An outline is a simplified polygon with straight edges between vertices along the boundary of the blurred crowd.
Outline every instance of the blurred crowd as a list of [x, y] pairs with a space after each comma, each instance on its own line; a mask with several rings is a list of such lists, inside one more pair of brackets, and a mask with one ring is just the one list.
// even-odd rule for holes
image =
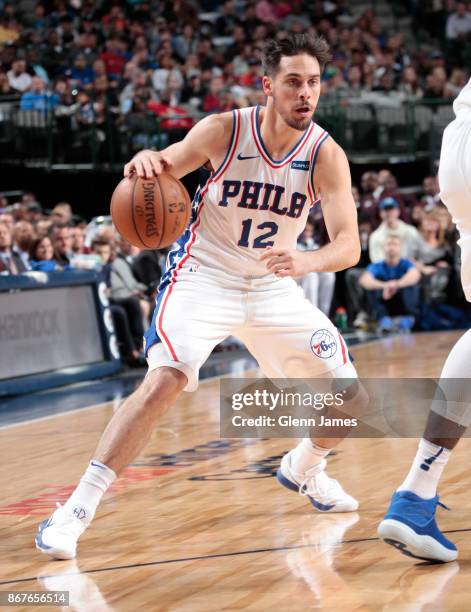
[[[450, 0], [401, 0], [391, 3], [392, 10], [400, 16], [412, 15], [417, 44], [406, 43], [404, 34], [383, 26], [373, 7], [354, 17], [349, 0], [254, 0], [69, 0], [26, 0], [16, 1], [0, 0], [0, 102], [17, 100], [24, 111], [53, 112], [62, 130], [69, 128], [87, 135], [92, 124], [99, 142], [106, 138], [105, 130], [126, 130], [134, 149], [164, 145], [191, 127], [195, 113], [210, 113], [265, 102], [259, 87], [262, 75], [261, 58], [263, 42], [270, 37], [283, 37], [289, 32], [308, 31], [323, 35], [331, 45], [333, 58], [323, 77], [323, 93], [328, 100], [330, 95], [351, 100], [358, 96], [387, 94], [396, 98], [453, 98], [468, 78], [468, 50], [471, 33], [471, 5]], [[162, 135], [155, 130], [156, 117], [161, 119]]]
[[141, 251], [130, 244], [117, 234], [107, 218], [100, 217], [89, 223], [79, 216], [75, 215], [70, 204], [66, 202], [59, 202], [50, 210], [44, 210], [33, 193], [24, 193], [18, 201], [10, 203], [6, 196], [0, 196], [0, 275], [14, 275], [35, 272], [51, 273], [64, 271], [97, 270], [103, 273], [108, 290], [108, 297], [123, 361], [132, 367], [145, 364], [142, 355], [144, 330], [149, 324], [153, 311], [155, 294], [165, 262], [166, 255], [164, 251]]
[[[299, 281], [309, 299], [327, 314], [335, 317], [335, 310], [346, 313], [345, 321], [340, 316], [340, 326], [385, 332], [416, 329], [448, 329], [469, 325], [468, 310], [459, 280], [460, 260], [457, 230], [447, 209], [440, 200], [437, 176], [425, 176], [419, 190], [401, 189], [396, 178], [389, 169], [383, 169], [378, 172], [368, 171], [361, 176], [361, 183], [352, 190], [357, 209], [361, 248], [361, 257], [357, 266], [337, 275], [331, 273], [311, 274]], [[328, 239], [319, 206], [311, 215], [305, 230], [299, 238], [298, 248], [319, 249]]]
[[[460, 257], [457, 232], [450, 215], [440, 199], [437, 176], [425, 176], [419, 189], [402, 189], [389, 169], [367, 171], [362, 175], [360, 184], [351, 188], [356, 205], [361, 245], [361, 257], [357, 266], [341, 273], [310, 274], [298, 281], [304, 289], [307, 298], [329, 316], [336, 319], [339, 311], [346, 314], [335, 322], [345, 330], [349, 328], [381, 331], [455, 328], [469, 323], [467, 308], [459, 280]], [[16, 202], [0, 195], [0, 275], [6, 275], [37, 271], [48, 272], [88, 269], [101, 270], [105, 277], [123, 358], [129, 365], [142, 363], [141, 353], [143, 332], [151, 318], [156, 290], [165, 267], [166, 251], [141, 251], [118, 236], [107, 217], [99, 217], [89, 222], [74, 214], [70, 203], [60, 202], [50, 210], [44, 210], [33, 193], [24, 193]], [[316, 250], [328, 241], [320, 205], [312, 210], [304, 232], [299, 236], [298, 249]]]
[[[70, 128], [85, 143], [90, 141], [91, 130], [99, 143], [113, 143], [113, 130], [124, 132], [131, 149], [126, 154], [148, 147], [161, 148], [185, 135], [198, 114], [224, 111], [263, 102], [261, 57], [264, 40], [293, 32], [309, 31], [324, 36], [332, 47], [332, 60], [322, 78], [323, 95], [327, 100], [384, 99], [452, 99], [468, 79], [471, 56], [471, 4], [447, 0], [398, 0], [389, 4], [395, 19], [408, 18], [413, 30], [413, 39], [405, 31], [385, 25], [379, 5], [356, 14], [348, 0], [135, 0], [0, 0], [0, 117], [10, 103], [26, 113], [53, 114], [66, 149]], [[386, 170], [365, 172], [359, 185], [353, 187], [362, 244], [360, 265], [345, 273], [312, 275], [300, 280], [309, 299], [330, 315], [343, 308], [342, 325], [391, 331], [396, 324], [402, 328], [435, 328], [455, 325], [464, 309], [459, 282], [459, 256], [454, 225], [439, 198], [437, 177], [426, 176], [419, 192], [402, 189], [392, 172]], [[27, 271], [71, 270], [89, 266], [104, 268], [124, 357], [131, 363], [140, 360], [142, 328], [148, 321], [164, 255], [152, 252], [140, 253], [118, 238], [110, 227], [90, 226], [65, 203], [59, 203], [50, 211], [44, 211], [33, 194], [24, 194], [19, 202], [0, 202], [0, 274], [17, 274]], [[320, 211], [314, 211], [297, 245], [304, 249], [320, 248], [328, 240]], [[156, 129], [158, 116], [161, 130]]]

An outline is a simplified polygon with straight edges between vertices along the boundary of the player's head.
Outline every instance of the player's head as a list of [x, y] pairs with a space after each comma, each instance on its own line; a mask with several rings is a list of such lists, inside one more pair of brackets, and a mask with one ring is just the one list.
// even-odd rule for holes
[[281, 40], [272, 39], [267, 42], [264, 49], [263, 58], [264, 77], [262, 82], [264, 91], [269, 101], [284, 120], [288, 126], [297, 130], [304, 131], [310, 123], [319, 98], [321, 87], [321, 74], [330, 57], [329, 47], [326, 41], [322, 38], [306, 34], [293, 34]]
[[388, 263], [392, 264], [396, 264], [399, 260], [401, 255], [401, 240], [399, 236], [395, 235], [390, 235], [386, 240], [384, 248], [385, 254], [385, 259]]

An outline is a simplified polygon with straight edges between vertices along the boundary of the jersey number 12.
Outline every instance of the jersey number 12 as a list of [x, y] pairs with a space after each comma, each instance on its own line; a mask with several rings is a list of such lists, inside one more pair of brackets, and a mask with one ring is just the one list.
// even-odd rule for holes
[[[261, 230], [269, 230], [255, 237], [253, 244], [253, 248], [264, 248], [271, 247], [275, 244], [273, 240], [267, 240], [276, 234], [278, 230], [278, 225], [274, 222], [264, 222], [259, 224], [256, 229]], [[249, 239], [253, 220], [249, 218], [242, 222], [242, 231], [241, 236], [238, 242], [238, 246], [249, 247]]]

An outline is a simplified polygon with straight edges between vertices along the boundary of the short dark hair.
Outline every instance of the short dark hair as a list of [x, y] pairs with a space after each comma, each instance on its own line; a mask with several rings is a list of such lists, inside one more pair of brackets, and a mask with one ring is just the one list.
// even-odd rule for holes
[[296, 33], [280, 40], [272, 39], [265, 43], [263, 55], [263, 66], [265, 75], [271, 76], [277, 73], [282, 56], [293, 56], [301, 54], [307, 54], [317, 59], [322, 72], [331, 58], [329, 46], [324, 38], [303, 33]]

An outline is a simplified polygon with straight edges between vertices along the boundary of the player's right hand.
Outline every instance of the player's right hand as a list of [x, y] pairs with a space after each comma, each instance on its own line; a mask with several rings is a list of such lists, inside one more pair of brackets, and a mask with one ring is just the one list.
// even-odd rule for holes
[[136, 154], [124, 167], [124, 176], [128, 177], [135, 172], [140, 178], [151, 178], [158, 175], [167, 170], [171, 167], [171, 164], [167, 157], [159, 152], [150, 150], [143, 150]]

